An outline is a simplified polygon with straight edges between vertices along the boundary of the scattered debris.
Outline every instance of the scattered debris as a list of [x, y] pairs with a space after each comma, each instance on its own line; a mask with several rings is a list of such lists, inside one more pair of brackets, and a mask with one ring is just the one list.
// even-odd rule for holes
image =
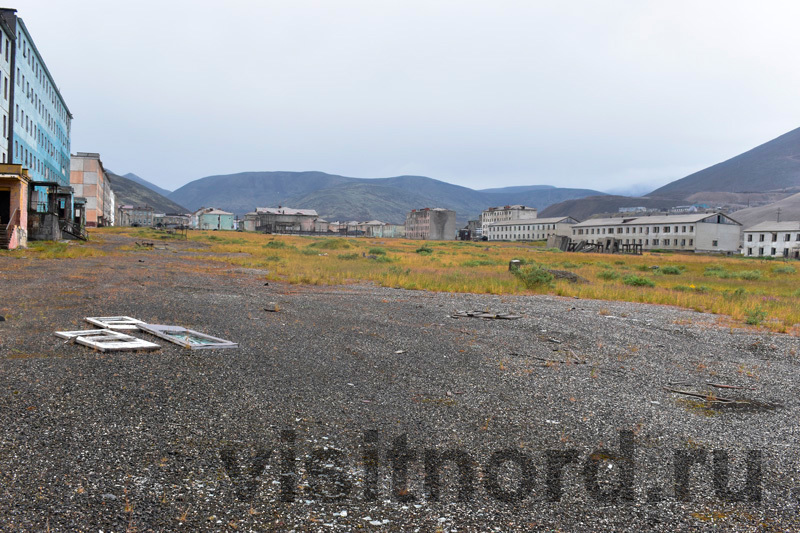
[[160, 345], [153, 343], [116, 331], [108, 329], [97, 329], [93, 330], [55, 332], [55, 335], [61, 338], [72, 340], [77, 343], [83, 345], [105, 352], [114, 351], [135, 351], [144, 350], [149, 351], [161, 349]]
[[519, 270], [521, 266], [522, 262], [520, 260], [514, 259], [509, 262], [508, 270], [510, 271]]
[[154, 243], [152, 242], [146, 242], [142, 241], [144, 242], [135, 242], [136, 246], [139, 247], [143, 247], [152, 248], [154, 247]]
[[712, 403], [724, 403], [728, 404], [733, 403], [750, 403], [745, 401], [715, 396], [713, 394], [705, 393], [699, 393], [691, 391], [687, 391], [678, 389], [672, 389], [667, 387], [663, 387], [664, 390], [670, 392], [683, 395], [700, 398]]
[[127, 316], [117, 316], [115, 317], [86, 317], [85, 320], [90, 323], [105, 329], [125, 331], [134, 331], [138, 329], [137, 326], [140, 324], [144, 324], [144, 322]]
[[522, 315], [518, 315], [506, 313], [497, 313], [481, 311], [459, 311], [449, 316], [452, 318], [463, 318], [468, 317], [488, 319], [513, 320], [522, 318]]
[[756, 389], [754, 388], [739, 386], [730, 385], [707, 382], [707, 385], [718, 388], [729, 389], [735, 389], [755, 391]]
[[279, 311], [279, 307], [277, 303], [275, 302], [269, 302], [265, 308], [264, 309], [265, 311], [270, 312], [277, 312]]
[[6, 319], [2, 316], [0, 316], [0, 322], [4, 322], [5, 320]]
[[404, 350], [398, 350], [393, 353], [398, 354], [403, 354], [407, 352]]
[[147, 324], [142, 323], [138, 325], [138, 329], [192, 350], [197, 349], [238, 348], [238, 344], [227, 340], [215, 337], [191, 330], [178, 326]]

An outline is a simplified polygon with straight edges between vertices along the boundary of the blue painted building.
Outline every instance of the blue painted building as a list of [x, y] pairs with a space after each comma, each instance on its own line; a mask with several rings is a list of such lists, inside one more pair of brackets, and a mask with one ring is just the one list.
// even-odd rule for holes
[[21, 164], [28, 169], [32, 181], [56, 183], [60, 186], [68, 187], [70, 183], [70, 136], [72, 116], [60, 92], [22, 19], [17, 16], [15, 9], [0, 8], [0, 24], [2, 47], [0, 54], [0, 72], [8, 67], [8, 79], [3, 71], [3, 78], [0, 82], [0, 102], [8, 104], [3, 137], [7, 144], [6, 155], [8, 162]]

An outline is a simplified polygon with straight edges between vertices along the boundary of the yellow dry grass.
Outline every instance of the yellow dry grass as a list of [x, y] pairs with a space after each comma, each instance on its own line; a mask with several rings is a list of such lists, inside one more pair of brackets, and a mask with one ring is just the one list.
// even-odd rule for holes
[[[707, 255], [647, 253], [641, 256], [563, 253], [524, 243], [418, 241], [394, 239], [277, 236], [240, 232], [191, 231], [185, 248], [201, 253], [188, 258], [217, 261], [242, 267], [268, 270], [265, 278], [297, 284], [324, 285], [370, 282], [383, 286], [435, 291], [503, 294], [549, 293], [569, 297], [672, 305], [731, 317], [738, 324], [762, 325], [774, 331], [797, 333], [800, 325], [800, 263]], [[571, 283], [562, 279], [528, 289], [507, 269], [510, 259], [520, 259], [548, 269], [567, 270], [587, 279], [589, 283]], [[112, 232], [153, 240], [174, 238], [161, 232], [139, 228], [108, 228], [95, 233]], [[627, 285], [624, 279], [631, 275], [654, 282], [652, 287]]]

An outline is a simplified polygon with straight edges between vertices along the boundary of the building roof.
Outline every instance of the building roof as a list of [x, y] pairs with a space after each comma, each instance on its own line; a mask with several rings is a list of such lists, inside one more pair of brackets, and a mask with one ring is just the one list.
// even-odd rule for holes
[[318, 216], [316, 210], [312, 209], [298, 209], [279, 206], [281, 207], [257, 207], [255, 212], [262, 214], [291, 215], [314, 216]]
[[570, 216], [564, 216], [562, 217], [538, 218], [507, 221], [493, 222], [486, 225], [489, 226], [504, 226], [509, 225], [532, 224], [556, 224], [568, 219], [578, 220]]
[[800, 221], [787, 221], [783, 222], [769, 221], [765, 221], [744, 229], [745, 232], [770, 232], [793, 231], [800, 231]]
[[632, 224], [637, 225], [660, 224], [668, 225], [675, 224], [696, 223], [714, 216], [721, 215], [734, 222], [739, 223], [727, 215], [715, 212], [709, 213], [704, 213], [669, 215], [621, 217], [589, 219], [578, 224], [575, 227], [586, 227], [607, 226]]
[[227, 212], [214, 208], [199, 214], [201, 215], [198, 216], [209, 215], [233, 215], [233, 213]]

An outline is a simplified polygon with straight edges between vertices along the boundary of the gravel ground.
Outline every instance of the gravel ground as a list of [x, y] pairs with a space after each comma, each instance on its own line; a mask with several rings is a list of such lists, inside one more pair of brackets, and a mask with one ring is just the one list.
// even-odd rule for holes
[[[0, 350], [0, 528], [4, 531], [289, 531], [414, 531], [561, 530], [565, 531], [800, 530], [800, 460], [798, 423], [799, 338], [719, 325], [715, 316], [668, 307], [541, 296], [503, 296], [429, 293], [368, 286], [304, 287], [265, 282], [261, 272], [187, 260], [179, 244], [170, 249], [73, 260], [35, 261], [1, 253]], [[128, 315], [153, 323], [182, 325], [240, 343], [240, 349], [189, 351], [152, 337], [163, 349], [152, 353], [97, 353], [54, 337], [53, 331], [88, 328], [83, 317]], [[517, 313], [521, 320], [449, 317], [464, 309]], [[665, 388], [736, 400], [727, 403], [671, 392]], [[105, 247], [112, 249], [126, 239], [109, 236]], [[279, 312], [265, 312], [268, 302], [277, 302]]]

